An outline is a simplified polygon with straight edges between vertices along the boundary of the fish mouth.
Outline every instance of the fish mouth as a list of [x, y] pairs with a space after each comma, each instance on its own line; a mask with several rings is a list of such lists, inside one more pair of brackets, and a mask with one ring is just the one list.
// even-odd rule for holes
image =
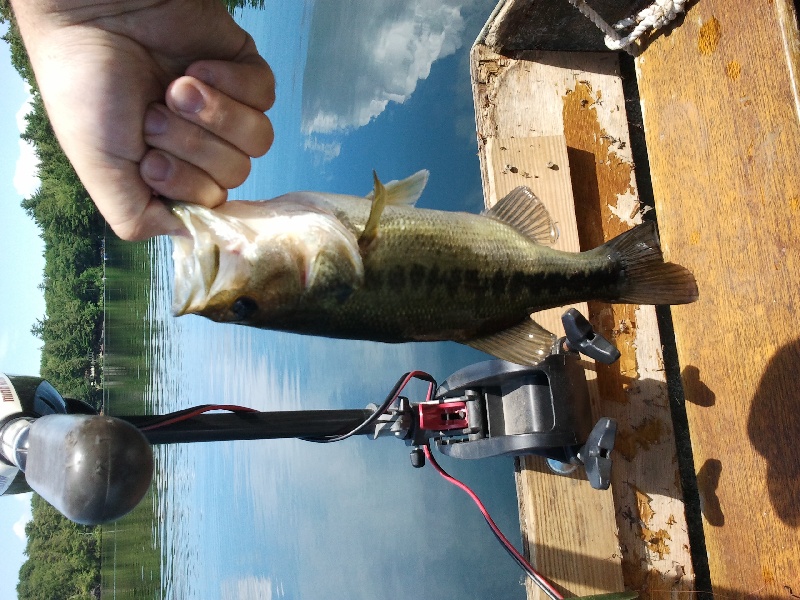
[[201, 206], [175, 202], [170, 209], [183, 223], [186, 231], [172, 235], [174, 276], [172, 311], [174, 317], [192, 313], [200, 313], [207, 308], [210, 300], [219, 288], [225, 283], [222, 279], [235, 279], [241, 270], [241, 261], [230, 260], [230, 246], [240, 246], [248, 243], [246, 229], [216, 215], [211, 210]]
[[195, 243], [193, 238], [185, 235], [176, 235], [172, 237], [173, 246], [174, 284], [173, 289], [172, 312], [174, 316], [180, 316], [193, 312], [201, 306], [206, 298], [209, 287], [203, 283], [207, 279], [204, 275], [205, 271], [200, 260], [196, 256], [194, 251]]

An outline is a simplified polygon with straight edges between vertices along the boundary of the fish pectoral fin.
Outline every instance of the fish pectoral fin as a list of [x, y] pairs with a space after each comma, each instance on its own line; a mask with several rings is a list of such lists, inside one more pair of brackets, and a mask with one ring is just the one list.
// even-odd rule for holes
[[463, 342], [472, 347], [507, 361], [519, 364], [534, 366], [540, 363], [547, 357], [556, 341], [557, 337], [529, 317], [518, 324], [497, 333]]
[[[400, 181], [395, 180], [391, 181], [384, 185], [385, 193], [385, 205], [406, 206], [413, 207], [421, 195], [427, 183], [430, 173], [426, 170], [421, 170]], [[375, 195], [375, 189], [366, 196], [366, 199], [373, 201]]]
[[387, 194], [386, 189], [380, 181], [375, 171], [373, 171], [374, 183], [374, 189], [372, 201], [372, 206], [364, 230], [358, 240], [358, 244], [363, 253], [377, 237], [379, 226], [380, 217], [387, 203]]
[[350, 260], [343, 260], [340, 255], [325, 253], [320, 253], [313, 261], [306, 266], [305, 278], [306, 296], [323, 305], [330, 303], [334, 305], [343, 303], [359, 287], [363, 284], [363, 269], [360, 264], [356, 264]]
[[544, 205], [529, 188], [522, 186], [514, 189], [492, 207], [483, 212], [483, 215], [503, 222], [511, 226], [533, 242], [544, 245], [553, 245], [559, 237], [557, 228]]

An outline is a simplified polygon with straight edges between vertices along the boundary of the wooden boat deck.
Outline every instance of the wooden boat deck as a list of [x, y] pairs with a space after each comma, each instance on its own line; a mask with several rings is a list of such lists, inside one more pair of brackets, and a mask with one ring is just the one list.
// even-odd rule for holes
[[[522, 530], [528, 556], [570, 596], [634, 589], [644, 598], [708, 596], [709, 579], [717, 598], [800, 598], [800, 456], [794, 447], [800, 436], [800, 346], [795, 307], [800, 307], [800, 227], [800, 94], [800, 39], [792, 0], [699, 0], [671, 27], [654, 35], [635, 61], [601, 49], [597, 30], [565, 1], [559, 10], [551, 0], [511, 0], [501, 3], [471, 52], [472, 77], [485, 197], [489, 206], [519, 184], [531, 187], [554, 214], [561, 231], [560, 248], [576, 250], [594, 247], [638, 223], [654, 204], [666, 257], [691, 269], [699, 280], [700, 301], [670, 310], [675, 333], [664, 336], [665, 353], [658, 327], [670, 324], [670, 312], [652, 307], [591, 303], [583, 309], [597, 330], [616, 343], [623, 357], [613, 366], [586, 364], [596, 416], [613, 416], [619, 423], [611, 492], [595, 492], [582, 477], [553, 476], [538, 457], [519, 460], [517, 477]], [[613, 20], [643, 3], [594, 0], [589, 3]], [[558, 310], [536, 319], [558, 333]], [[539, 589], [529, 586], [529, 598], [539, 598]]]

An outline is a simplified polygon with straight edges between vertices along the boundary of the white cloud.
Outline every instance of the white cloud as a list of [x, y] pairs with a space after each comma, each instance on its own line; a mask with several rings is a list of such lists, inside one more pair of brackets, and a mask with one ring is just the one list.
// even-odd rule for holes
[[271, 600], [273, 596], [273, 584], [270, 578], [255, 576], [248, 576], [242, 579], [228, 580], [223, 581], [221, 594], [222, 600]]
[[368, 4], [316, 3], [309, 45], [309, 55], [304, 78], [303, 99], [303, 130], [307, 135], [343, 131], [365, 125], [384, 111], [390, 102], [402, 103], [410, 97], [420, 80], [427, 78], [434, 62], [450, 55], [462, 46], [465, 20], [461, 13], [473, 5], [475, 0], [377, 0]]
[[22, 502], [24, 502], [25, 506], [22, 513], [17, 521], [12, 526], [12, 531], [21, 541], [25, 542], [26, 540], [25, 527], [32, 517], [30, 505], [30, 494], [17, 495], [17, 498]]
[[15, 171], [13, 178], [13, 185], [18, 194], [23, 198], [30, 198], [38, 189], [40, 185], [38, 174], [39, 161], [32, 145], [25, 141], [20, 139], [19, 144], [20, 154], [17, 161]]
[[[20, 153], [16, 163], [15, 172], [13, 178], [13, 184], [15, 189], [20, 196], [24, 198], [29, 198], [38, 190], [40, 183], [38, 176], [37, 177], [39, 162], [32, 145], [25, 140], [19, 139], [19, 146]], [[31, 110], [33, 96], [29, 95], [16, 114], [16, 122], [20, 133], [24, 132], [26, 125], [25, 117]]]
[[310, 136], [305, 139], [304, 148], [311, 151], [320, 158], [322, 162], [328, 162], [339, 156], [341, 149], [341, 143], [336, 141], [328, 142], [321, 141], [314, 136]]
[[30, 87], [26, 85], [28, 96], [15, 115], [15, 119], [18, 129], [22, 133], [26, 129], [27, 125], [25, 118], [32, 109], [33, 96], [32, 96]]

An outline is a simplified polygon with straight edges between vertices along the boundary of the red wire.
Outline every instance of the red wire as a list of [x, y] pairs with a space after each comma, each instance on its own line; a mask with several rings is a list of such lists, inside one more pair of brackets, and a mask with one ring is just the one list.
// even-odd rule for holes
[[423, 450], [427, 459], [430, 463], [442, 477], [465, 492], [475, 503], [495, 535], [520, 564], [532, 577], [537, 584], [554, 599], [563, 600], [564, 597], [525, 559], [504, 535], [489, 514], [485, 506], [476, 494], [467, 485], [448, 474], [438, 463], [433, 456], [429, 446], [427, 444], [423, 446]]
[[415, 378], [429, 382], [426, 400], [431, 401], [435, 387], [435, 381], [431, 375], [423, 371], [416, 370], [408, 373], [395, 395], [395, 399], [410, 381]]
[[258, 412], [254, 409], [236, 405], [204, 405], [188, 412], [185, 412], [172, 418], [161, 421], [152, 425], [141, 428], [141, 431], [146, 431], [158, 429], [165, 426], [184, 421], [188, 419], [210, 411], [223, 410], [233, 412]]
[[[426, 444], [423, 448], [426, 458], [442, 477], [465, 492], [475, 503], [495, 535], [512, 555], [515, 559], [528, 573], [537, 584], [552, 598], [563, 600], [563, 596], [539, 573], [533, 568], [504, 535], [489, 514], [487, 509], [477, 495], [465, 484], [451, 476], [440, 466], [433, 456], [430, 447]], [[258, 412], [254, 409], [236, 405], [205, 405], [151, 425], [141, 428], [142, 432], [152, 430], [183, 421], [207, 412], [219, 410], [234, 412]], [[393, 396], [392, 403], [396, 400], [403, 388], [414, 378], [425, 380], [429, 383], [427, 395], [427, 400], [431, 401], [435, 387], [435, 382], [429, 374], [421, 371], [412, 371], [406, 375], [404, 379]]]

